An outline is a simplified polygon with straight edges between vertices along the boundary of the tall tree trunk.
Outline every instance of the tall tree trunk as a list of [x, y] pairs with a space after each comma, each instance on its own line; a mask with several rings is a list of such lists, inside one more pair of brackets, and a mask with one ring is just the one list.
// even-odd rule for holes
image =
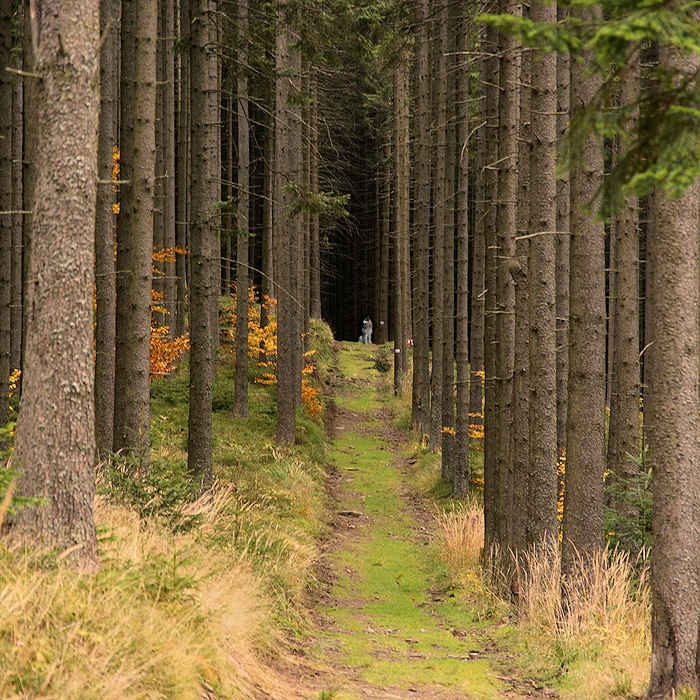
[[455, 348], [456, 370], [456, 415], [455, 472], [453, 483], [453, 495], [464, 498], [469, 492], [469, 419], [470, 403], [469, 380], [469, 177], [469, 64], [466, 58], [468, 47], [467, 21], [468, 15], [467, 3], [459, 4], [459, 30], [457, 38], [456, 80], [457, 84], [457, 119], [456, 248], [456, 344]]
[[295, 363], [297, 359], [294, 351], [295, 301], [293, 288], [295, 276], [292, 268], [298, 263], [292, 256], [293, 223], [288, 211], [291, 203], [291, 194], [287, 186], [290, 181], [291, 144], [290, 108], [289, 103], [291, 88], [290, 74], [292, 67], [290, 44], [290, 31], [286, 23], [286, 3], [282, 2], [278, 4], [276, 47], [275, 145], [274, 217], [277, 237], [275, 280], [278, 291], [277, 316], [278, 341], [277, 364], [278, 393], [276, 438], [279, 443], [295, 444]]
[[[22, 317], [23, 311], [22, 288], [22, 256], [23, 188], [23, 81], [16, 79], [13, 86], [13, 114], [12, 157], [13, 163], [12, 186], [12, 258], [11, 326], [12, 330], [11, 345], [11, 366], [13, 370], [21, 368], [22, 342]], [[15, 60], [16, 68], [22, 64]]]
[[531, 83], [532, 51], [523, 48], [520, 82], [520, 117], [518, 151], [518, 192], [516, 253], [511, 269], [515, 285], [515, 338], [513, 390], [513, 419], [512, 442], [513, 465], [512, 518], [512, 535], [510, 543], [513, 552], [517, 554], [527, 549], [527, 518], [529, 491], [529, 377], [530, 373], [529, 340], [530, 323], [529, 308], [528, 267], [530, 198], [530, 168], [532, 148], [531, 119]]
[[163, 258], [165, 245], [164, 239], [163, 206], [164, 181], [165, 175], [164, 167], [163, 120], [164, 85], [163, 16], [164, 4], [163, 0], [156, 0], [158, 7], [157, 20], [156, 65], [155, 150], [155, 164], [153, 224], [152, 283], [152, 309], [151, 314], [153, 326], [166, 326], [167, 320], [163, 312], [165, 293], [165, 267]]
[[168, 252], [165, 257], [164, 270], [164, 307], [167, 313], [163, 322], [168, 326], [170, 338], [176, 335], [176, 279], [174, 249], [176, 245], [176, 213], [175, 116], [175, 0], [163, 0], [163, 81], [163, 166], [162, 199], [163, 243]]
[[[634, 461], [639, 455], [639, 407], [640, 385], [639, 344], [639, 199], [630, 195], [625, 201], [624, 207], [616, 216], [614, 231], [617, 239], [614, 247], [615, 255], [612, 266], [616, 272], [617, 282], [613, 308], [615, 323], [613, 362], [614, 389], [611, 400], [607, 460], [607, 468], [614, 486], [612, 504], [614, 510], [633, 521], [637, 519], [639, 514], [633, 498], [634, 482], [640, 470]], [[639, 98], [640, 84], [639, 60], [633, 60], [628, 66], [628, 73], [623, 76], [620, 92], [620, 100], [623, 105], [636, 104]]]
[[[569, 231], [570, 191], [568, 170], [557, 179], [557, 219], [556, 230], [559, 232], [556, 237], [556, 316], [557, 332], [556, 336], [557, 348], [557, 439], [558, 449], [560, 456], [566, 449], [566, 425], [568, 389], [569, 303], [569, 288], [570, 242]], [[557, 124], [558, 142], [560, 152], [569, 129], [570, 95], [570, 62], [568, 53], [557, 52]], [[558, 18], [560, 22], [566, 19], [570, 9], [563, 7], [558, 7]]]
[[[529, 436], [530, 458], [527, 545], [539, 545], [546, 539], [556, 538], [558, 534], [556, 461], [557, 457], [556, 424], [556, 364], [555, 309], [556, 287], [555, 271], [556, 261], [555, 243], [556, 211], [556, 55], [552, 53], [533, 58], [531, 115], [532, 147], [530, 170], [530, 231], [528, 283], [529, 288], [530, 342], [530, 423]], [[557, 18], [556, 7], [539, 1], [531, 6], [532, 21], [555, 24]]]
[[116, 329], [116, 293], [114, 247], [115, 243], [114, 186], [112, 182], [113, 159], [117, 144], [118, 87], [119, 73], [119, 18], [121, 11], [119, 0], [100, 0], [100, 29], [105, 38], [100, 54], [100, 79], [101, 97], [98, 148], [98, 182], [95, 229], [96, 313], [95, 348], [95, 435], [99, 459], [106, 459], [113, 450], [114, 422]]
[[484, 510], [485, 538], [484, 551], [487, 555], [491, 553], [492, 545], [497, 542], [498, 510], [497, 492], [499, 480], [497, 470], [497, 441], [495, 392], [497, 324], [496, 303], [497, 269], [497, 211], [498, 189], [497, 164], [498, 156], [499, 83], [499, 31], [489, 25], [486, 29], [486, 38], [483, 48], [486, 52], [484, 78], [486, 134], [485, 132], [484, 193], [485, 206], [484, 215], [485, 274], [484, 309]]
[[19, 494], [44, 499], [40, 505], [19, 511], [13, 523], [11, 537], [16, 542], [70, 551], [69, 560], [90, 572], [100, 568], [92, 509], [95, 490], [94, 465], [95, 442], [93, 385], [94, 381], [92, 312], [94, 236], [97, 172], [97, 141], [99, 93], [94, 76], [99, 38], [99, 2], [92, 0], [76, 3], [65, 0], [43, 0], [37, 2], [41, 25], [33, 18], [36, 53], [34, 71], [43, 76], [36, 84], [37, 112], [28, 116], [37, 124], [36, 203], [32, 234], [33, 247], [27, 301], [28, 319], [22, 400], [12, 461], [23, 472], [18, 485]]
[[[0, 212], [10, 212], [12, 207], [12, 96], [13, 88], [11, 74], [5, 69], [11, 66], [12, 34], [12, 8], [10, 0], [1, 0], [0, 5], [0, 69], [2, 73], [0, 77]], [[9, 420], [9, 408], [7, 399], [9, 379], [11, 371], [11, 330], [12, 274], [12, 214], [0, 214], [0, 426], [4, 426]]]
[[[603, 475], [605, 463], [605, 388], [606, 366], [605, 232], [603, 222], [587, 212], [586, 207], [594, 198], [603, 178], [603, 155], [601, 141], [591, 134], [584, 142], [581, 155], [574, 163], [571, 172], [570, 315], [567, 429], [567, 448], [562, 545], [562, 572], [563, 582], [572, 574], [576, 557], [594, 555], [603, 546]], [[584, 63], [574, 62], [571, 71], [571, 113], [589, 104], [600, 84], [598, 79], [588, 76]], [[598, 15], [586, 17], [590, 20], [599, 19]]]
[[[700, 480], [700, 418], [699, 367], [700, 327], [698, 213], [700, 206], [700, 184], [697, 177], [679, 199], [671, 200], [659, 191], [654, 194], [656, 219], [653, 234], [648, 241], [648, 252], [653, 271], [648, 306], [651, 319], [652, 344], [649, 348], [653, 370], [645, 396], [645, 419], [654, 474], [653, 546], [651, 555], [652, 615], [652, 652], [650, 685], [645, 696], [648, 700], [667, 697], [684, 688], [698, 692], [697, 654], [698, 640], [700, 545], [698, 531]], [[662, 47], [659, 51], [660, 66], [669, 71], [681, 69], [687, 75], [694, 75], [700, 66], [699, 56], [683, 57], [676, 48]]]
[[[175, 265], [175, 291], [176, 303], [175, 333], [178, 337], [184, 334], [186, 326], [185, 322], [187, 302], [187, 256], [185, 252], [189, 244], [189, 197], [190, 149], [189, 145], [190, 123], [190, 82], [189, 51], [182, 51], [178, 53], [179, 61], [179, 84], [177, 128], [176, 201], [176, 229], [175, 233], [177, 250]], [[189, 10], [190, 0], [179, 0], [179, 29], [182, 39], [189, 43], [190, 29]]]
[[384, 155], [378, 169], [380, 182], [380, 200], [376, 203], [379, 210], [379, 273], [376, 328], [376, 342], [383, 345], [389, 341], [389, 312], [390, 264], [391, 195], [391, 186], [392, 178], [390, 165], [391, 159], [391, 141], [384, 143], [383, 151]]
[[[498, 160], [497, 255], [496, 291], [497, 295], [497, 347], [495, 380], [496, 440], [498, 518], [497, 533], [499, 544], [504, 552], [510, 548], [512, 524], [513, 460], [512, 446], [513, 410], [512, 402], [515, 340], [515, 289], [511, 269], [515, 253], [516, 218], [517, 213], [519, 94], [520, 53], [515, 37], [504, 33], [501, 40]], [[500, 13], [521, 15], [521, 6], [510, 0], [500, 0]]]
[[[117, 352], [123, 352], [122, 362], [117, 361], [114, 442], [115, 450], [123, 449], [137, 461], [141, 469], [148, 469], [150, 446], [150, 358], [153, 221], [155, 169], [155, 126], [157, 11], [155, 4], [146, 0], [136, 0], [133, 26], [134, 48], [133, 122], [123, 121], [122, 128], [132, 129], [133, 138], [126, 237], [123, 264], [118, 260], [118, 266], [126, 280], [126, 284], [117, 288], [117, 303], [124, 315], [121, 341], [117, 346]], [[125, 12], [123, 3], [122, 18]]]
[[190, 324], [190, 389], [188, 449], [188, 468], [205, 491], [211, 487], [213, 479], [212, 449], [212, 400], [215, 354], [212, 338], [214, 333], [212, 307], [218, 296], [218, 242], [214, 227], [215, 203], [218, 199], [218, 173], [214, 169], [217, 143], [212, 102], [217, 99], [217, 87], [213, 79], [216, 74], [211, 65], [216, 35], [213, 26], [213, 13], [215, 9], [213, 0], [191, 0], [190, 5], [190, 34], [191, 148], [191, 185], [190, 252], [191, 262], [189, 320]]
[[[486, 214], [485, 195], [487, 130], [486, 125], [486, 99], [479, 99], [477, 125], [475, 129], [476, 141], [475, 167], [476, 173], [472, 250], [471, 291], [471, 313], [469, 346], [470, 356], [470, 396], [469, 415], [470, 422], [476, 425], [483, 424], [484, 374], [484, 331], [485, 287], [485, 220]], [[480, 75], [484, 74], [486, 60], [482, 52], [479, 58]], [[485, 87], [480, 86], [480, 95], [484, 95]]]
[[[310, 226], [310, 294], [310, 318], [322, 319], [321, 296], [321, 271], [320, 248], [320, 221], [319, 214], [311, 215]], [[319, 99], [317, 81], [315, 75], [311, 82], [312, 101], [310, 107], [310, 141], [309, 146], [310, 168], [310, 190], [312, 195], [319, 195], [319, 164], [318, 127]]]
[[403, 378], [408, 368], [407, 357], [407, 345], [406, 341], [409, 330], [405, 324], [405, 286], [411, 284], [404, 276], [404, 258], [410, 233], [410, 133], [408, 57], [403, 53], [399, 58], [394, 75], [395, 145], [395, 218], [396, 222], [394, 241], [394, 307], [393, 320], [394, 326], [392, 332], [394, 339], [394, 394], [400, 393]]
[[127, 320], [131, 310], [128, 302], [131, 271], [130, 229], [131, 225], [132, 175], [134, 162], [135, 64], [135, 30], [137, 15], [137, 3], [127, 0], [121, 0], [120, 102], [119, 137], [120, 178], [122, 183], [119, 187], [119, 203], [116, 234], [117, 244], [116, 264], [115, 379], [113, 444], [116, 452], [124, 447], [123, 427], [126, 421], [127, 397], [125, 382], [121, 381], [127, 374]]
[[[301, 406], [302, 371], [305, 361], [303, 355], [303, 332], [305, 325], [305, 306], [303, 298], [304, 263], [306, 259], [304, 248], [303, 215], [298, 215], [291, 218], [290, 263], [291, 280], [289, 288], [292, 294], [291, 305], [293, 323], [291, 329], [293, 395], [296, 409]], [[302, 57], [298, 49], [291, 50], [291, 61], [292, 75], [289, 111], [289, 180], [303, 191], [303, 173], [302, 110], [299, 97], [302, 93]], [[298, 33], [294, 30], [290, 32], [291, 46], [296, 47], [299, 40]]]
[[[28, 80], [23, 83], [23, 154], [22, 158], [23, 170], [23, 210], [28, 213], [23, 214], [22, 239], [22, 300], [23, 304], [21, 369], [24, 370], [24, 353], [26, 346], [27, 320], [28, 311], [27, 298], [31, 265], [31, 234], [33, 222], [34, 197], [36, 173], [36, 146], [38, 135], [35, 117], [37, 108], [36, 101], [37, 85], [36, 80]], [[34, 68], [35, 58], [30, 21], [30, 0], [24, 0], [23, 5], [22, 59], [24, 71], [31, 72]]]
[[236, 280], [237, 299], [236, 314], [236, 340], [234, 406], [234, 416], [242, 418], [248, 416], [248, 294], [249, 280], [248, 269], [249, 247], [250, 175], [250, 153], [247, 63], [248, 59], [247, 43], [248, 39], [248, 0], [238, 0], [238, 24], [241, 46], [238, 53], [238, 115], [237, 119], [238, 131], [238, 197], [236, 235], [237, 233], [237, 257]]
[[[263, 205], [262, 228], [262, 301], [271, 300], [278, 297], [277, 289], [274, 285], [275, 272], [274, 267], [274, 233], [273, 229], [274, 209], [274, 188], [275, 184], [274, 173], [274, 138], [273, 115], [266, 112], [264, 120], [264, 135]], [[261, 312], [261, 326], [265, 327], [268, 322], [268, 311], [264, 305]]]
[[442, 442], [442, 410], [444, 331], [444, 263], [446, 192], [446, 160], [447, 78], [446, 68], [447, 26], [446, 10], [441, 2], [436, 4], [434, 25], [436, 40], [434, 46], [431, 78], [434, 86], [435, 104], [435, 140], [434, 157], [435, 173], [432, 184], [433, 198], [432, 282], [430, 286], [432, 294], [432, 344], [430, 418], [430, 446], [433, 451], [440, 451]]
[[418, 29], [416, 55], [417, 80], [415, 165], [414, 264], [415, 275], [413, 309], [413, 338], [414, 342], [413, 365], [412, 424], [421, 442], [430, 432], [429, 324], [429, 255], [430, 233], [430, 177], [431, 173], [430, 150], [430, 48], [428, 40], [428, 27], [430, 12], [430, 0], [418, 0]]
[[447, 482], [454, 485], [456, 469], [455, 456], [456, 452], [454, 427], [455, 421], [455, 284], [456, 205], [456, 110], [456, 33], [449, 29], [459, 24], [459, 5], [443, 1], [443, 12], [445, 16], [444, 39], [444, 47], [447, 90], [447, 99], [445, 171], [446, 194], [445, 199], [445, 230], [444, 247], [443, 348], [442, 427], [442, 474]]

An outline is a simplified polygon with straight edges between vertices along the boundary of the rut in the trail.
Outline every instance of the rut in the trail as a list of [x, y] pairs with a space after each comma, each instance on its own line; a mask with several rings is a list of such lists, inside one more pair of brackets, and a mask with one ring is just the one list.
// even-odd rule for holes
[[454, 700], [474, 698], [532, 697], [531, 693], [519, 693], [493, 669], [490, 650], [484, 642], [483, 628], [451, 591], [444, 566], [440, 563], [431, 533], [432, 515], [410, 483], [411, 458], [406, 453], [405, 435], [393, 427], [387, 399], [389, 378], [374, 369], [377, 346], [353, 345], [339, 352], [339, 366], [332, 381], [335, 397], [334, 439], [329, 455], [337, 504], [336, 535], [328, 544], [321, 578], [326, 581], [318, 603], [320, 626], [314, 654], [330, 668], [322, 683], [335, 700], [406, 698]]

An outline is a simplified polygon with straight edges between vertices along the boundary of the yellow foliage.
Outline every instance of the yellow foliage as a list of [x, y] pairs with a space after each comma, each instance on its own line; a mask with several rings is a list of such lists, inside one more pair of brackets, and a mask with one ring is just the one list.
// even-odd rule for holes
[[119, 180], [120, 172], [120, 151], [119, 146], [113, 145], [112, 152], [112, 167], [111, 178], [115, 181]]
[[[256, 379], [256, 383], [269, 386], [277, 383], [276, 371], [277, 341], [276, 300], [265, 295], [259, 306], [255, 287], [248, 289], [248, 355], [256, 360], [259, 367], [270, 369]], [[313, 350], [304, 354], [306, 364], [302, 370], [302, 404], [306, 414], [319, 421], [323, 408], [319, 399], [320, 389], [315, 387], [306, 377], [314, 373]], [[229, 353], [235, 345], [235, 326], [237, 295], [233, 294], [231, 305], [227, 310], [223, 319], [224, 326], [226, 327], [225, 336], [229, 344]], [[268, 321], [265, 326], [261, 326], [261, 307], [267, 312]]]
[[313, 419], [319, 421], [322, 414], [323, 407], [319, 399], [317, 398], [320, 392], [319, 388], [312, 386], [310, 382], [305, 378], [303, 378], [301, 391], [302, 397], [302, 402], [305, 412]]
[[153, 250], [152, 258], [154, 262], [161, 263], [174, 263], [176, 259], [176, 254], [188, 254], [188, 248], [183, 249], [177, 246], [173, 246], [168, 248], [156, 249]]
[[[166, 375], [175, 370], [177, 361], [189, 348], [189, 335], [185, 334], [174, 339], [170, 337], [168, 327], [157, 325], [152, 317], [151, 324], [150, 353], [150, 373], [151, 377]], [[164, 292], [151, 289], [151, 312], [166, 315], [170, 312], [161, 305], [164, 299]]]
[[10, 374], [8, 386], [9, 390], [9, 399], [13, 396], [18, 384], [21, 373], [21, 369], [17, 368]]
[[175, 369], [177, 361], [189, 348], [189, 335], [185, 334], [174, 339], [169, 338], [169, 329], [164, 326], [157, 326], [152, 323], [151, 329], [150, 350], [150, 371], [151, 377], [167, 375]]
[[[116, 183], [119, 180], [120, 172], [120, 150], [118, 146], [114, 145], [112, 151], [112, 170], [111, 175], [112, 179], [115, 183], [113, 187], [113, 193], [117, 193], [120, 187]], [[113, 214], [118, 215], [120, 212], [120, 203], [115, 201], [112, 205]]]
[[475, 440], [482, 440], [484, 437], [484, 425], [478, 424], [470, 423], [468, 427], [469, 433], [469, 438]]

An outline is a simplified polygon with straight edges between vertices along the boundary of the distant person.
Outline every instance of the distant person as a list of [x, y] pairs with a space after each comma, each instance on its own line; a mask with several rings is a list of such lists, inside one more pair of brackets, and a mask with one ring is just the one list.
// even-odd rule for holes
[[370, 344], [372, 343], [371, 337], [372, 337], [373, 324], [369, 316], [364, 319], [362, 329], [362, 333], [359, 340], [361, 343]]

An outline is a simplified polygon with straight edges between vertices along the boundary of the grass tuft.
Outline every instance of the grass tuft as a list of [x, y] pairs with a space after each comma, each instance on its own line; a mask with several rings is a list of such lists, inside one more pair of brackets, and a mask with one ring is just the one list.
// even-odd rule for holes
[[[592, 559], [579, 558], [573, 575], [567, 586], [567, 612], [562, 606], [559, 543], [553, 543], [531, 550], [517, 562], [520, 581], [517, 611], [510, 610], [515, 627], [503, 635], [503, 643], [514, 646], [523, 672], [556, 686], [563, 700], [593, 700], [641, 696], [648, 680], [650, 647], [650, 596], [647, 564], [643, 561], [632, 561], [628, 553], [617, 550], [605, 550]], [[483, 544], [483, 511], [475, 502], [444, 512], [438, 519], [441, 555], [475, 610], [481, 609], [486, 617], [507, 614], [508, 601], [495, 602], [509, 587], [497, 582], [486, 586], [481, 564], [481, 548]]]

